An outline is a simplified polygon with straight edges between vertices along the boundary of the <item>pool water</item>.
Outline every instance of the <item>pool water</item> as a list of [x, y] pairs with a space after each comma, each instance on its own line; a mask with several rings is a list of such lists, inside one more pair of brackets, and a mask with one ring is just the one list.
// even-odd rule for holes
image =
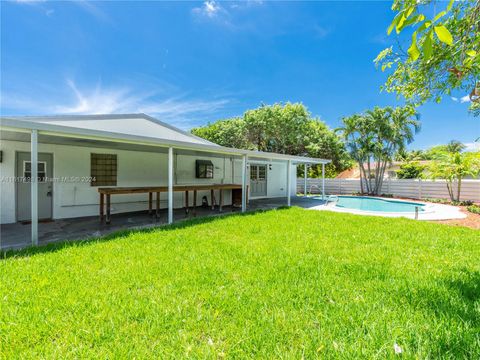
[[417, 203], [411, 202], [384, 199], [382, 198], [359, 196], [338, 196], [338, 201], [336, 204], [337, 207], [342, 208], [354, 209], [363, 211], [384, 212], [392, 212], [390, 213], [398, 212], [402, 213], [411, 212], [415, 212], [415, 208], [418, 207], [418, 212], [425, 211], [425, 205]]

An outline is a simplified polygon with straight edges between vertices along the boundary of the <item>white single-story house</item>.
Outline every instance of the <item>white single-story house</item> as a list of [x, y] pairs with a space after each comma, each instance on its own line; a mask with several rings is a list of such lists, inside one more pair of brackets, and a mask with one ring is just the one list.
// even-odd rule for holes
[[[223, 147], [205, 140], [144, 114], [117, 114], [111, 115], [26, 116], [22, 117], [4, 116], [0, 118], [0, 157], [1, 195], [0, 223], [31, 222], [32, 244], [38, 243], [38, 221], [46, 219], [60, 219], [90, 216], [104, 213], [103, 197], [99, 195], [99, 189], [106, 188], [112, 190], [115, 196], [107, 196], [108, 214], [145, 210], [147, 206], [152, 206], [152, 195], [157, 194], [159, 207], [168, 209], [168, 223], [173, 222], [173, 209], [205, 200], [212, 201], [215, 188], [222, 202], [229, 206], [235, 198], [240, 200], [239, 206], [245, 211], [248, 199], [286, 197], [286, 204], [290, 206], [290, 198], [296, 191], [296, 164], [328, 164], [329, 160], [254, 151]], [[188, 192], [181, 190], [183, 185], [195, 189], [195, 199], [188, 197]], [[220, 191], [212, 185], [225, 185]]]

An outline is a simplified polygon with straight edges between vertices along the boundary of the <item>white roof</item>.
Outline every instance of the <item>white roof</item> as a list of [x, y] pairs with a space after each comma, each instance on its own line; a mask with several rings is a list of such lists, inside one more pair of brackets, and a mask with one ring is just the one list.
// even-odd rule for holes
[[218, 145], [203, 139], [144, 114], [114, 114], [110, 115], [80, 115], [38, 116], [0, 116], [0, 135], [3, 131], [28, 132], [35, 130], [46, 136], [57, 136], [78, 139], [90, 139], [94, 141], [105, 141], [146, 146], [165, 147], [173, 147], [177, 149], [200, 151], [219, 154], [246, 155], [251, 158], [278, 160], [289, 160], [295, 163], [324, 164], [330, 163], [332, 160], [313, 158], [284, 154], [230, 148]]
[[70, 115], [48, 116], [33, 116], [15, 117], [15, 119], [29, 121], [75, 128], [96, 130], [103, 131], [140, 136], [147, 136], [153, 138], [202, 144], [217, 145], [204, 139], [195, 136], [189, 133], [142, 113], [137, 114], [124, 114], [102, 115]]

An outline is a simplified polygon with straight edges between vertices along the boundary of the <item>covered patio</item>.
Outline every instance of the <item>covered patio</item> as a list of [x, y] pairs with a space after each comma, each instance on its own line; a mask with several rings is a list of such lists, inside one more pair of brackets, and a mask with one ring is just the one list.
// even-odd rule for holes
[[[2, 164], [2, 175], [11, 175], [15, 182], [2, 182], [2, 212], [8, 207], [11, 221], [3, 222], [0, 229], [0, 250], [41, 245], [57, 241], [94, 237], [125, 229], [163, 225], [197, 216], [206, 216], [293, 205], [307, 206], [307, 199], [294, 198], [295, 192], [296, 166], [301, 165], [307, 182], [308, 164], [321, 164], [323, 172], [329, 160], [230, 148], [224, 147], [195, 138], [188, 134], [142, 114], [84, 116], [64, 120], [57, 118], [1, 118], [0, 138], [19, 145], [15, 148], [10, 149], [9, 164]], [[133, 168], [122, 169], [128, 178], [115, 183], [114, 187], [105, 188], [77, 182], [79, 178], [88, 177], [89, 173], [84, 160], [90, 159], [90, 152], [102, 151], [123, 154], [124, 164], [132, 164]], [[269, 164], [267, 170], [277, 169], [274, 177], [281, 179], [283, 195], [270, 196], [266, 192], [263, 198], [249, 199], [250, 167], [252, 163]], [[11, 162], [20, 152], [27, 154], [30, 165], [28, 171], [29, 182], [21, 182], [28, 192], [25, 207], [29, 214], [27, 221], [18, 217], [18, 207], [6, 200], [6, 195], [17, 194], [12, 199], [18, 203], [18, 179], [22, 176]], [[197, 182], [188, 172], [192, 165], [186, 160], [198, 157], [209, 157], [223, 163], [223, 178]], [[39, 190], [51, 199], [51, 216], [43, 219], [39, 213]], [[111, 130], [90, 128], [92, 121], [98, 119], [99, 124], [104, 120], [114, 120], [122, 126]], [[41, 154], [51, 154], [53, 169], [46, 185], [45, 166], [39, 168]], [[197, 200], [197, 190], [211, 192], [213, 207], [201, 207]], [[238, 207], [233, 206], [233, 190], [239, 190]], [[141, 192], [148, 198], [149, 211], [143, 211], [147, 200], [138, 196]], [[232, 204], [222, 202], [227, 195], [232, 195]], [[155, 126], [164, 130], [165, 136], [152, 133], [158, 130]], [[156, 212], [152, 217], [152, 203], [155, 196]], [[134, 118], [136, 127], [126, 125]], [[193, 206], [196, 211], [192, 213], [184, 209]], [[116, 206], [115, 211], [110, 215], [110, 206]], [[112, 193], [117, 202], [110, 204]], [[150, 177], [148, 181], [144, 176], [148, 170]], [[218, 195], [217, 201], [213, 200], [215, 190]], [[224, 166], [230, 160], [230, 166]]]
[[[38, 223], [38, 246], [58, 242], [94, 239], [120, 231], [151, 228], [168, 225], [168, 209], [162, 209], [158, 218], [153, 214], [148, 214], [148, 211], [113, 214], [111, 224], [100, 223], [97, 216], [52, 220]], [[2, 236], [2, 250], [12, 250], [24, 248], [30, 246], [30, 224], [18, 223], [0, 225], [0, 232]], [[241, 208], [226, 205], [220, 213], [218, 207], [213, 210], [209, 207], [196, 207], [196, 214], [192, 211], [187, 212], [183, 209], [175, 209], [173, 213], [176, 223], [197, 218], [225, 216], [230, 214], [241, 213]], [[259, 199], [249, 201], [248, 211], [271, 210], [286, 205], [286, 198], [276, 198], [274, 199]], [[323, 201], [307, 197], [298, 196], [291, 199], [291, 205], [309, 209], [321, 205]]]

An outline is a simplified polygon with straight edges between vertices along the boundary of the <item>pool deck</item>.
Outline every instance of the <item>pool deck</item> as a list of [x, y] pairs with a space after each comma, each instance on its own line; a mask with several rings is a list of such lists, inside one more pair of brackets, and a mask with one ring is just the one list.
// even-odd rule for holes
[[323, 204], [308, 208], [312, 210], [326, 210], [338, 212], [349, 213], [360, 215], [391, 217], [401, 217], [420, 220], [431, 221], [445, 220], [462, 219], [467, 218], [466, 214], [462, 212], [460, 208], [455, 206], [441, 204], [424, 202], [416, 200], [406, 200], [391, 198], [387, 198], [375, 197], [375, 198], [389, 201], [393, 201], [413, 203], [417, 203], [420, 205], [425, 205], [424, 211], [419, 211], [417, 219], [415, 213], [405, 212], [384, 212], [366, 211], [348, 208], [335, 207], [335, 203], [331, 202], [327, 204]]

